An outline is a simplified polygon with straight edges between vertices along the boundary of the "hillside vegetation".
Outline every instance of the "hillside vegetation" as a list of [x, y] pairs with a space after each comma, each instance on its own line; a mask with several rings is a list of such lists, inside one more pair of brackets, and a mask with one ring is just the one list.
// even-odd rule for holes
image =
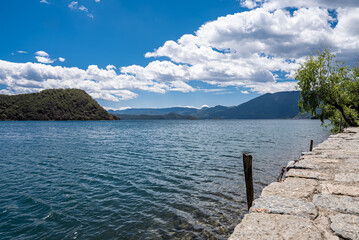
[[37, 93], [14, 95], [0, 95], [0, 120], [118, 120], [120, 119], [109, 113], [103, 108], [83, 90], [75, 89], [49, 89]]

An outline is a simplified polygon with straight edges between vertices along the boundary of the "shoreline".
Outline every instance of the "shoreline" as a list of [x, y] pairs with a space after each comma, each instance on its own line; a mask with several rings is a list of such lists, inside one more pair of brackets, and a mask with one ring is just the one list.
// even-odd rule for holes
[[359, 128], [346, 128], [343, 133], [329, 136], [327, 140], [317, 145], [312, 152], [304, 152], [299, 159], [288, 163], [285, 178], [279, 182], [274, 182], [263, 189], [259, 198], [255, 200], [250, 210], [236, 227], [229, 240], [252, 239], [359, 239]]

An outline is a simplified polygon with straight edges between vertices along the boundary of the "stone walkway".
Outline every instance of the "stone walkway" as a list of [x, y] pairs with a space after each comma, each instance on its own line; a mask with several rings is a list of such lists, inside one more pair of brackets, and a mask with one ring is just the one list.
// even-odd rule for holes
[[250, 211], [235, 229], [229, 240], [246, 239], [273, 239], [277, 240], [282, 239], [359, 239], [359, 128], [348, 128], [342, 133], [330, 136], [325, 142], [320, 144], [310, 152], [303, 153], [299, 160], [288, 163], [286, 177], [283, 181], [273, 183], [264, 188], [259, 199], [255, 200]]

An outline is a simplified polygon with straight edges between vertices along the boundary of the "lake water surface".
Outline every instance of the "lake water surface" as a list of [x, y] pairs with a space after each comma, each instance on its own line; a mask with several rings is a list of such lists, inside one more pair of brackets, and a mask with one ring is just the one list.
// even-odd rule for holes
[[322, 128], [318, 120], [218, 120], [184, 121], [93, 121], [57, 122], [0, 122], [0, 239], [7, 239], [226, 239], [240, 221], [246, 211], [246, 198], [241, 155], [245, 150], [253, 154], [253, 174], [256, 197], [260, 194], [263, 187], [274, 181], [288, 161], [298, 159], [302, 151], [307, 151], [312, 138], [317, 145], [328, 137], [329, 130]]

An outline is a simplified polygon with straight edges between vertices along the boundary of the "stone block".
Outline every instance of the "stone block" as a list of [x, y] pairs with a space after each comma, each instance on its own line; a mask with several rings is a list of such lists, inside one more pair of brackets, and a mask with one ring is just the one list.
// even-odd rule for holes
[[296, 216], [288, 215], [268, 214], [256, 213], [246, 214], [242, 221], [235, 229], [233, 233], [228, 240], [276, 240], [280, 239], [285, 240], [312, 239], [322, 239], [321, 233], [314, 224], [313, 221], [309, 220], [309, 219]]
[[317, 188], [318, 184], [318, 181], [312, 179], [298, 178], [286, 178], [284, 181], [280, 182], [275, 182], [264, 188], [262, 192], [262, 196], [274, 196], [290, 198], [301, 199], [310, 199], [314, 193]]
[[339, 184], [335, 184], [327, 182], [325, 182], [320, 185], [321, 187], [321, 192], [325, 194], [345, 195], [355, 197], [359, 197], [359, 187], [357, 186], [351, 186]]
[[334, 181], [341, 182], [359, 182], [359, 174], [357, 173], [338, 173], [340, 174], [336, 174], [334, 178]]
[[255, 200], [252, 207], [250, 209], [251, 212], [263, 213], [280, 214], [294, 215], [303, 217], [311, 219], [314, 219], [318, 214], [317, 210], [315, 206], [312, 202], [305, 201], [298, 199], [294, 199], [275, 196], [261, 196], [260, 198]]
[[301, 169], [291, 169], [286, 173], [286, 177], [295, 177], [311, 179], [322, 180], [330, 180], [331, 178], [331, 176], [327, 174], [319, 172], [309, 170]]
[[335, 233], [336, 234], [342, 238], [346, 239], [357, 240], [359, 239], [359, 216], [352, 215], [348, 214], [338, 214], [334, 215], [331, 215], [330, 218], [331, 223], [330, 227]]
[[315, 194], [313, 198], [313, 203], [318, 207], [335, 211], [342, 213], [353, 214], [359, 214], [359, 198], [352, 197], [348, 196], [343, 196], [328, 194]]

